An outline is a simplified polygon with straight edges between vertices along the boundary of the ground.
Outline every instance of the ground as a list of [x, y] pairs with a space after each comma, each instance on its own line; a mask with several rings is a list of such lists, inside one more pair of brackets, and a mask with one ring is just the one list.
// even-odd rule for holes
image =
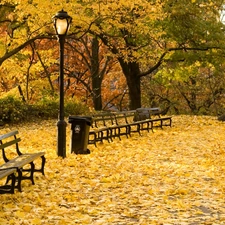
[[42, 224], [55, 225], [60, 224], [127, 225], [131, 224], [146, 225], [152, 224], [165, 225], [172, 225], [225, 224], [225, 160], [225, 124], [214, 117], [188, 116], [173, 116], [173, 123], [171, 128], [167, 127], [162, 130], [157, 128], [154, 133], [145, 131], [140, 136], [136, 133], [130, 138], [123, 137], [121, 141], [117, 139], [112, 143], [107, 143], [88, 146], [92, 154], [87, 155], [76, 155], [70, 153], [70, 125], [67, 126], [67, 157], [63, 159], [56, 156], [56, 121], [45, 121], [13, 126], [8, 126], [1, 129], [0, 135], [14, 129], [19, 129], [21, 139], [21, 150], [25, 152], [41, 151], [45, 149], [47, 161], [45, 177], [36, 173], [34, 186], [28, 181], [22, 181], [23, 193], [17, 192], [13, 195], [0, 195], [0, 224]]

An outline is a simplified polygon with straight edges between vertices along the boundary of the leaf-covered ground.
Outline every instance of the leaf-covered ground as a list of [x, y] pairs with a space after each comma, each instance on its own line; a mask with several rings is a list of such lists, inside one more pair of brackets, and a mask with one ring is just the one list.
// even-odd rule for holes
[[0, 224], [46, 224], [50, 225], [65, 224], [124, 225], [135, 224], [147, 225], [151, 224], [170, 225], [225, 224], [225, 124], [218, 121], [215, 117], [173, 116], [173, 128], [156, 129], [154, 133], [143, 132], [143, 136], [134, 135], [128, 139], [116, 140], [112, 143], [98, 144], [97, 148], [92, 145], [88, 147], [91, 151], [91, 155], [75, 155], [69, 153], [70, 137], [70, 124], [67, 128], [67, 159], [56, 158], [56, 121], [46, 121], [15, 127], [6, 127], [0, 130], [1, 134], [13, 129], [19, 129], [22, 138], [21, 147], [23, 151], [34, 151], [45, 150], [47, 159], [45, 177], [40, 174], [36, 174], [35, 179], [36, 185], [31, 185], [29, 181], [22, 181], [23, 193], [17, 192], [13, 195], [0, 195], [1, 202], [0, 209]]

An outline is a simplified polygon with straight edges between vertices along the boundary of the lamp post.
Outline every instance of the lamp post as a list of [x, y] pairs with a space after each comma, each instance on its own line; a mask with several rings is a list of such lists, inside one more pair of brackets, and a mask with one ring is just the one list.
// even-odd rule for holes
[[64, 50], [65, 38], [71, 22], [72, 18], [63, 10], [61, 10], [52, 18], [54, 23], [54, 27], [59, 41], [60, 64], [59, 75], [59, 90], [60, 94], [59, 111], [59, 119], [57, 123], [58, 130], [57, 145], [57, 155], [62, 157], [65, 158], [66, 156], [66, 128], [67, 124], [64, 120]]

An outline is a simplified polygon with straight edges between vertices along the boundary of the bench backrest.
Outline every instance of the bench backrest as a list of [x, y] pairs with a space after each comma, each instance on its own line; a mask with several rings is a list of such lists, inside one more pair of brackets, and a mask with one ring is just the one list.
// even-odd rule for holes
[[92, 127], [96, 128], [103, 127], [101, 126], [106, 127], [108, 125], [113, 125], [117, 122], [115, 122], [113, 113], [104, 113], [100, 114], [95, 114], [92, 116], [93, 122]]
[[101, 127], [103, 126], [107, 127], [108, 126], [114, 125], [127, 124], [129, 123], [128, 118], [132, 118], [132, 121], [136, 111], [134, 110], [129, 110], [131, 111], [126, 111], [112, 112], [97, 114], [93, 114], [92, 116], [93, 122], [92, 127], [95, 128]]
[[132, 122], [136, 111], [134, 110], [128, 110], [130, 111], [125, 111], [117, 112], [115, 113], [115, 117], [117, 122], [117, 126], [120, 122], [118, 121], [121, 121], [121, 123], [129, 124], [130, 120], [132, 120]]
[[98, 128], [103, 126], [106, 127], [110, 125], [118, 125], [122, 123], [130, 124], [129, 123], [129, 122], [134, 121], [138, 121], [147, 119], [151, 119], [153, 115], [154, 116], [160, 117], [161, 113], [161, 109], [159, 107], [155, 108], [137, 108], [136, 110], [132, 110], [115, 112], [109, 112], [97, 114], [93, 114], [92, 116], [93, 122], [92, 127], [94, 128]]
[[2, 135], [0, 135], [0, 141], [4, 140], [5, 139], [18, 134], [18, 131], [16, 130], [14, 131], [12, 131]]
[[153, 116], [157, 116], [160, 117], [161, 116], [161, 112], [162, 112], [160, 108], [146, 108], [149, 110], [150, 116], [150, 118], [153, 114]]
[[16, 136], [18, 133], [18, 131], [16, 130], [14, 131], [12, 131], [6, 134], [0, 136], [0, 150], [2, 150], [2, 154], [3, 158], [5, 161], [5, 162], [9, 161], [9, 160], [6, 155], [5, 149], [8, 147], [11, 147], [15, 145], [15, 148], [18, 155], [19, 155], [23, 154], [20, 152], [18, 143], [22, 140], [21, 139], [16, 137]]

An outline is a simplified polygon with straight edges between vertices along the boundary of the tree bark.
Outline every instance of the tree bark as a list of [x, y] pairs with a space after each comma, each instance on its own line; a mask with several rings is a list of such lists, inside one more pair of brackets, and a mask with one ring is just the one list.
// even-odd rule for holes
[[129, 108], [131, 109], [135, 109], [141, 107], [141, 97], [140, 76], [140, 71], [139, 64], [136, 62], [126, 62], [121, 58], [119, 58], [119, 61], [124, 74], [125, 75], [128, 87], [130, 100], [130, 104]]
[[92, 41], [92, 47], [91, 64], [91, 68], [92, 86], [92, 90], [93, 102], [95, 110], [102, 110], [102, 103], [101, 92], [102, 76], [100, 76], [99, 67], [100, 67], [99, 62], [99, 42], [97, 38], [98, 37], [94, 37]]

